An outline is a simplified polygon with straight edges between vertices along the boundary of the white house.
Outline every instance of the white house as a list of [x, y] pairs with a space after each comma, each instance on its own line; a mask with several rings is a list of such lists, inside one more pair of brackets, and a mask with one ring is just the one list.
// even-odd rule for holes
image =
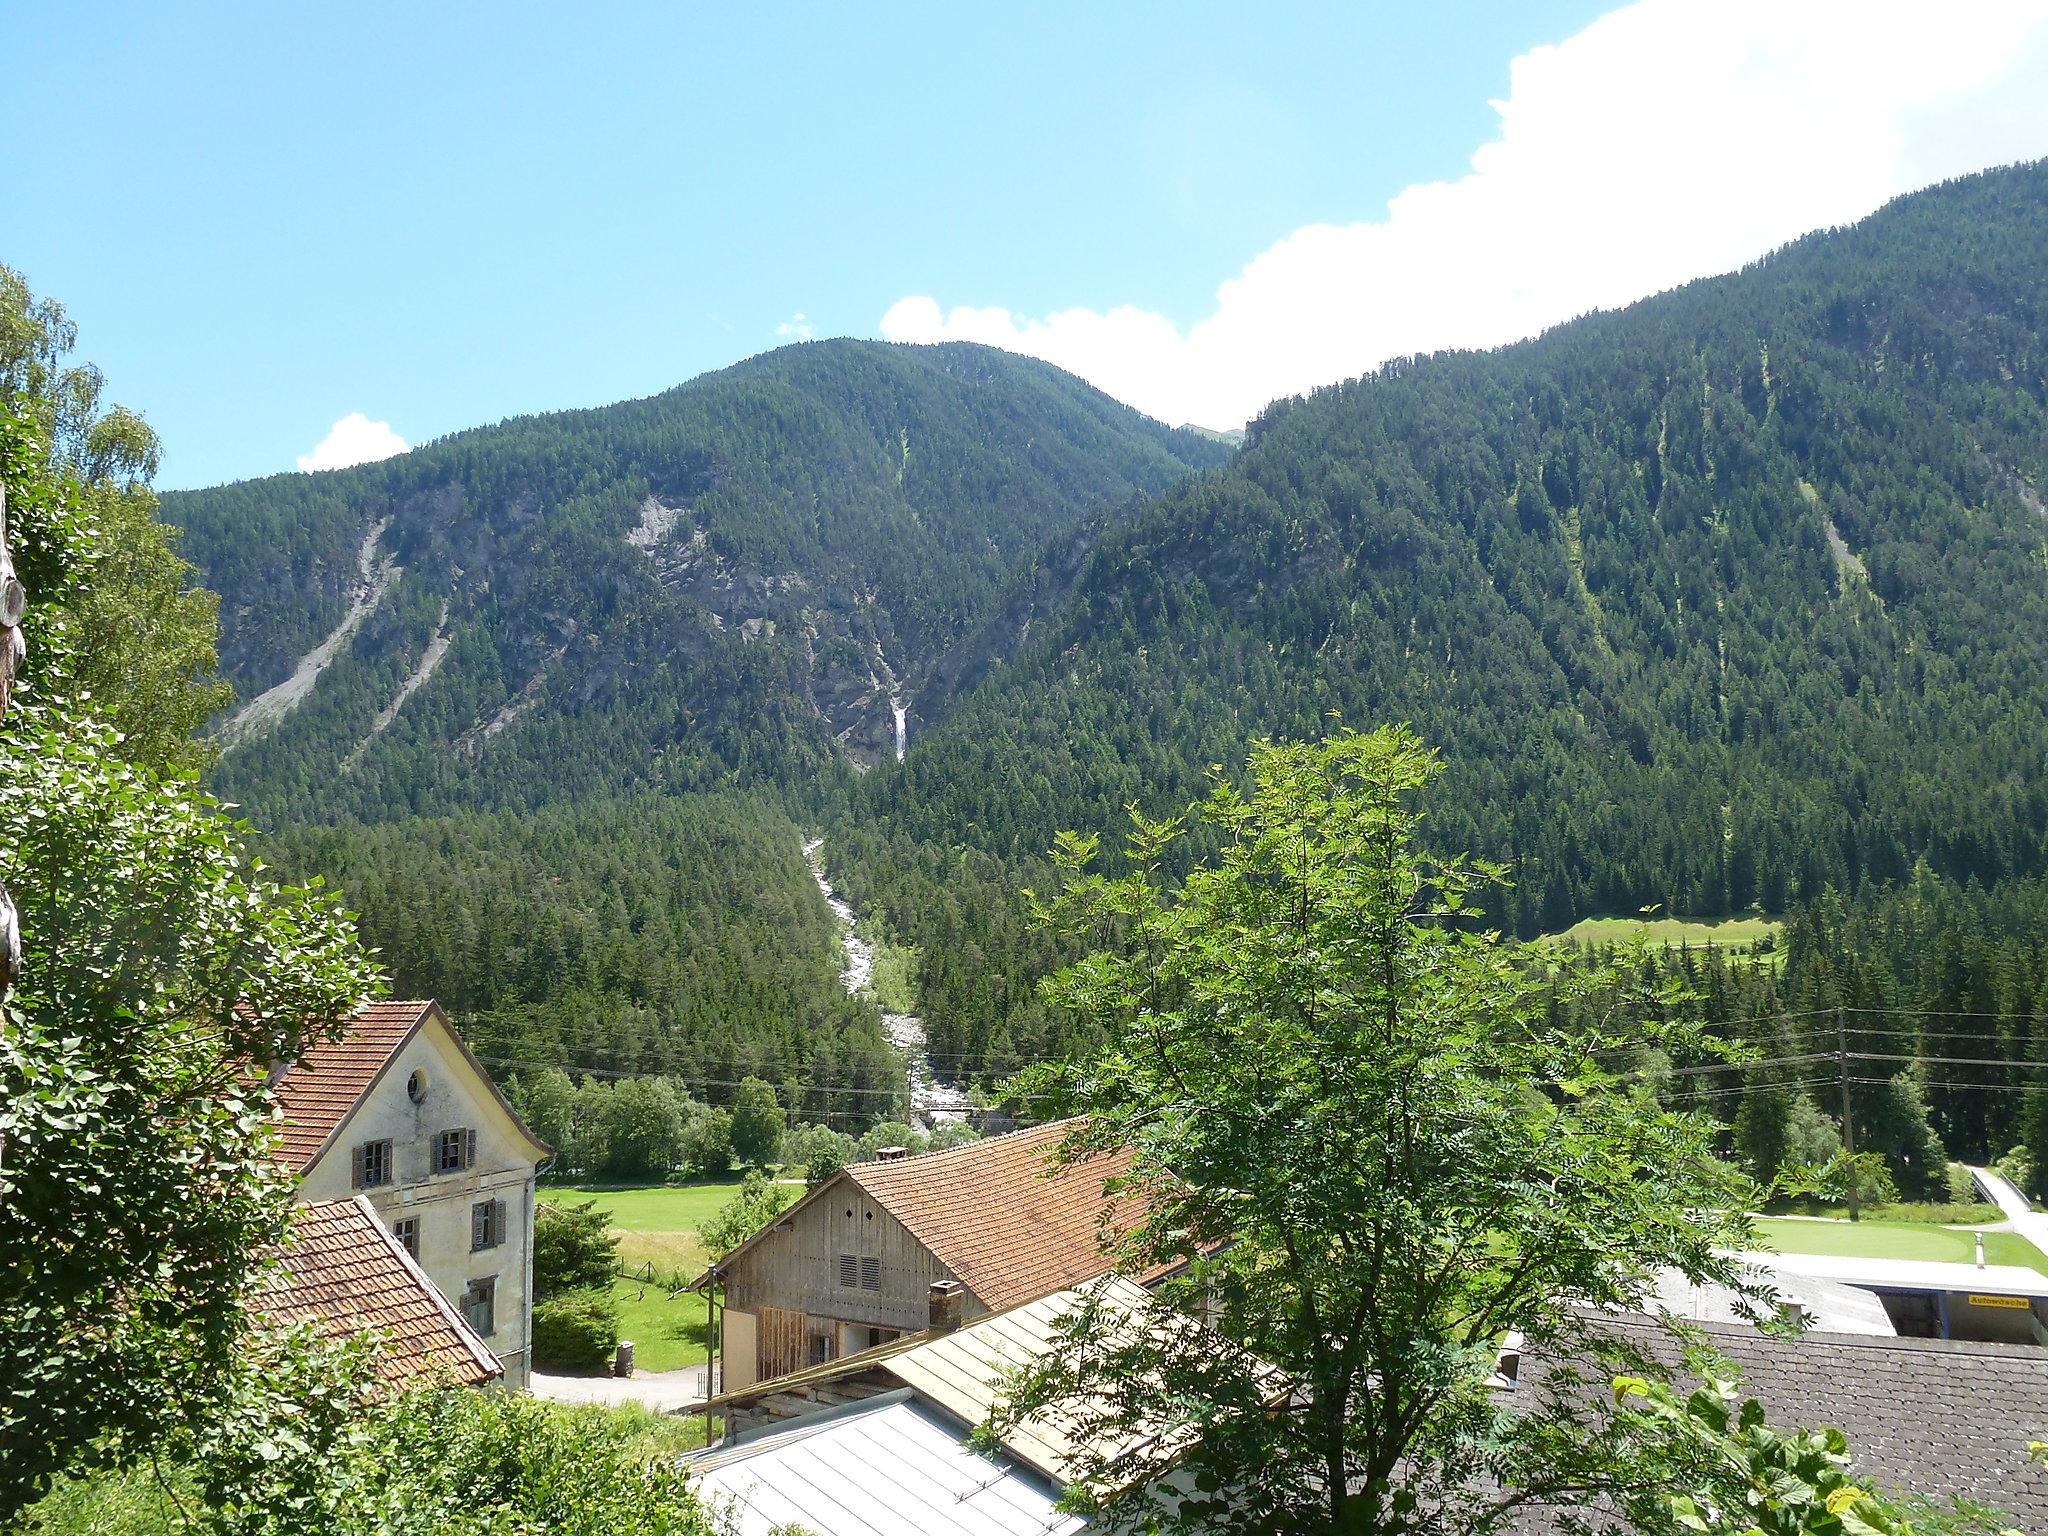
[[315, 1045], [300, 1064], [284, 1069], [276, 1083], [283, 1119], [280, 1155], [299, 1175], [298, 1199], [308, 1203], [365, 1196], [390, 1231], [502, 1364], [507, 1385], [525, 1385], [531, 1334], [531, 1260], [536, 1170], [551, 1150], [532, 1136], [433, 1001], [375, 1003], [351, 1020], [340, 1040]]

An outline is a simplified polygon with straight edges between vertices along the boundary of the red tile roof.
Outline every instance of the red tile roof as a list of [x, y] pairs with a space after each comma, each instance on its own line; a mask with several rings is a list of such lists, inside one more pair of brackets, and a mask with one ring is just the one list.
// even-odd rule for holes
[[280, 1154], [295, 1172], [304, 1172], [433, 1004], [426, 1000], [373, 1002], [351, 1020], [341, 1039], [314, 1044], [302, 1062], [288, 1068], [275, 1085], [283, 1119]]
[[383, 1225], [366, 1197], [310, 1202], [293, 1207], [291, 1236], [281, 1252], [282, 1265], [251, 1302], [258, 1317], [284, 1325], [311, 1319], [323, 1338], [340, 1338], [375, 1327], [387, 1335], [378, 1366], [385, 1381], [401, 1386], [443, 1377], [458, 1385], [476, 1385], [500, 1376], [503, 1367]]
[[844, 1172], [895, 1217], [992, 1312], [1072, 1286], [1110, 1268], [1097, 1241], [1105, 1211], [1104, 1181], [1128, 1172], [1133, 1159], [1127, 1151], [1107, 1154], [1049, 1175], [1049, 1156], [1075, 1122], [1061, 1121], [928, 1154], [894, 1161], [850, 1165]]

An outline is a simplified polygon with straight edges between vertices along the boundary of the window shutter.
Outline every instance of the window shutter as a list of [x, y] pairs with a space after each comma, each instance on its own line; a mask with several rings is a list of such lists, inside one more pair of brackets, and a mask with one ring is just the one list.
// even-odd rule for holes
[[853, 1254], [840, 1254], [838, 1262], [838, 1285], [844, 1288], [856, 1288], [858, 1283], [857, 1266], [858, 1261]]
[[506, 1203], [502, 1198], [492, 1202], [492, 1227], [494, 1243], [503, 1243], [507, 1236]]
[[356, 1144], [352, 1151], [352, 1168], [351, 1187], [361, 1189], [364, 1185], [367, 1144]]
[[479, 1204], [472, 1207], [472, 1252], [478, 1251], [485, 1247], [489, 1209], [488, 1204]]
[[469, 1129], [464, 1132], [462, 1167], [466, 1169], [472, 1167], [475, 1162], [477, 1133], [475, 1129]]
[[880, 1287], [880, 1272], [879, 1259], [875, 1257], [861, 1257], [860, 1262], [860, 1288], [879, 1291]]

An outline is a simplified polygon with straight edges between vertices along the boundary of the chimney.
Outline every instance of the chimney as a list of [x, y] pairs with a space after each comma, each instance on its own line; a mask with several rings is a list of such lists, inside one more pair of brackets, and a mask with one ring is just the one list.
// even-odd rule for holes
[[892, 1162], [905, 1159], [908, 1155], [908, 1149], [903, 1146], [889, 1146], [877, 1148], [874, 1159], [878, 1162]]
[[929, 1292], [929, 1333], [935, 1336], [952, 1333], [961, 1326], [964, 1300], [964, 1287], [956, 1280], [940, 1280], [932, 1283]]

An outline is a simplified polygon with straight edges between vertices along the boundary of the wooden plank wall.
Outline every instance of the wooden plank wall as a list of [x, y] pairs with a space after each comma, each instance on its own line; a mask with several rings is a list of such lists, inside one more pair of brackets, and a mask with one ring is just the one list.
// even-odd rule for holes
[[801, 1311], [761, 1305], [756, 1311], [757, 1325], [756, 1347], [757, 1379], [766, 1380], [805, 1368], [809, 1363], [806, 1354], [806, 1317]]

